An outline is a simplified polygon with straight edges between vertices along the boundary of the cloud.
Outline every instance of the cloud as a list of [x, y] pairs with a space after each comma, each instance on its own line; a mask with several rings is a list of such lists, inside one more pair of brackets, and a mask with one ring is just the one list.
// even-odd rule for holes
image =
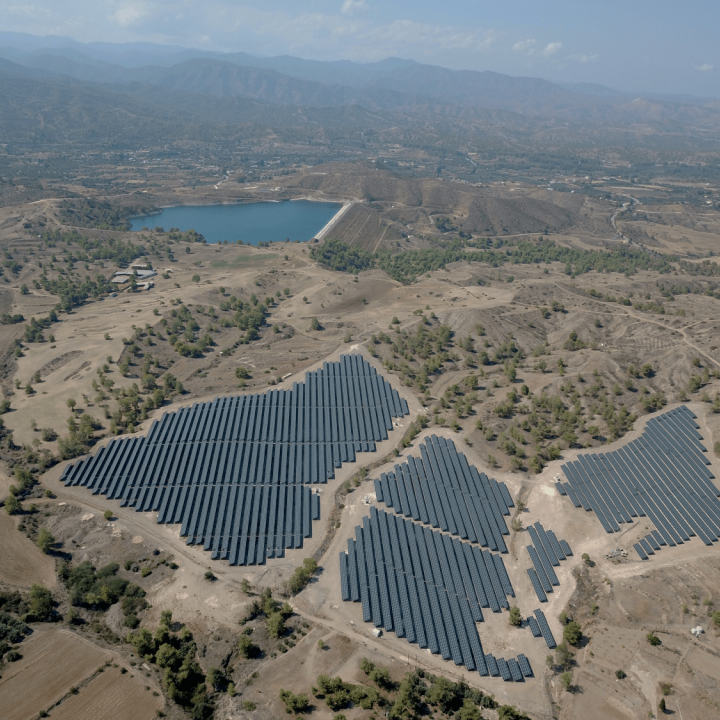
[[568, 59], [582, 64], [586, 64], [597, 61], [600, 58], [597, 54], [589, 56], [585, 54], [575, 54], [568, 56]]
[[536, 43], [536, 39], [527, 39], [516, 42], [512, 47], [513, 52], [525, 52], [529, 55], [533, 54], [535, 51], [534, 47]]
[[345, 0], [341, 8], [341, 13], [348, 15], [352, 14], [359, 11], [364, 11], [368, 9], [367, 1], [366, 3], [365, 0]]
[[551, 42], [544, 48], [543, 53], [544, 57], [549, 57], [559, 52], [562, 47], [562, 42]]
[[704, 64], [695, 68], [695, 69], [700, 72], [709, 72], [714, 70], [714, 66], [712, 64], [706, 63]]
[[124, 0], [110, 17], [114, 22], [123, 27], [135, 24], [144, 17], [149, 14], [149, 9], [147, 3], [142, 0]]

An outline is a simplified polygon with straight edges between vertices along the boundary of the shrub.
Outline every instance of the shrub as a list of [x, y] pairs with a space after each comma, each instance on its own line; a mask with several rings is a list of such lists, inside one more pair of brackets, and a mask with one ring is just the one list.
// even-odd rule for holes
[[568, 623], [563, 630], [563, 637], [565, 641], [572, 645], [577, 645], [580, 641], [582, 637], [582, 633], [580, 624], [574, 621]]
[[113, 516], [113, 512], [109, 509], [106, 509], [103, 515], [105, 520], [107, 521], [111, 520]]
[[312, 558], [306, 558], [303, 562], [303, 566], [296, 569], [287, 584], [287, 589], [289, 593], [296, 594], [305, 588], [319, 568], [317, 562]]
[[296, 695], [290, 691], [286, 691], [281, 689], [279, 693], [279, 697], [286, 704], [286, 712], [289, 714], [294, 713], [304, 713], [309, 707], [309, 699], [307, 695], [301, 694]]
[[7, 514], [11, 515], [18, 514], [22, 509], [21, 503], [15, 495], [11, 493], [5, 500], [4, 504]]
[[568, 692], [570, 692], [572, 688], [572, 672], [567, 671], [562, 673], [560, 677], [561, 686]]
[[661, 644], [661, 642], [660, 638], [655, 635], [653, 631], [651, 631], [646, 636], [647, 640], [652, 646], [656, 646]]
[[511, 606], [509, 613], [509, 623], [513, 626], [520, 627], [522, 623], [522, 619], [520, 611], [517, 606]]
[[238, 648], [241, 655], [245, 658], [249, 658], [253, 657], [256, 653], [258, 648], [253, 644], [248, 635], [243, 635], [238, 642]]
[[279, 638], [284, 632], [285, 628], [284, 615], [280, 612], [273, 612], [267, 619], [267, 628], [269, 633], [272, 637]]
[[621, 669], [615, 670], [615, 674], [616, 678], [621, 680], [625, 678], [626, 678], [626, 673]]
[[140, 623], [140, 621], [137, 616], [133, 614], [126, 615], [123, 625], [131, 629], [136, 629]]
[[37, 537], [36, 544], [44, 554], [48, 554], [55, 542], [55, 540], [51, 533], [45, 528], [41, 528], [39, 532]]

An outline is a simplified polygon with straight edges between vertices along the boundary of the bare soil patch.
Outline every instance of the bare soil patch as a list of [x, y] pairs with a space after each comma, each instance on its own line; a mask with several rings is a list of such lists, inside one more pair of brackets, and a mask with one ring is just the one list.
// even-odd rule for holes
[[0, 515], [0, 549], [0, 581], [5, 584], [20, 588], [29, 588], [32, 584], [37, 583], [52, 589], [56, 584], [55, 564], [52, 558], [44, 554], [22, 533], [17, 530], [17, 520], [2, 511]]

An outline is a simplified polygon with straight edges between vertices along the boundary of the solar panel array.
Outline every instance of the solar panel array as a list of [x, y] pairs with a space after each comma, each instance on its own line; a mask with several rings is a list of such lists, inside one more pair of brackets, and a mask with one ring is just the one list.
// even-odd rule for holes
[[[544, 614], [540, 609], [536, 609], [534, 612], [535, 617], [539, 630], [546, 642], [548, 648], [553, 649], [556, 647], [556, 642], [553, 636]], [[531, 621], [529, 617], [527, 621]]]
[[[648, 420], [643, 435], [614, 452], [580, 455], [577, 460], [561, 466], [568, 481], [563, 487], [575, 506], [594, 511], [607, 533], [618, 532], [622, 523], [631, 523], [634, 517], [649, 517], [657, 529], [651, 534], [657, 541], [672, 547], [697, 536], [708, 546], [720, 537], [720, 491], [712, 482], [713, 474], [707, 467], [710, 463], [693, 413], [684, 405]], [[649, 553], [643, 544], [650, 539], [646, 538], [635, 546], [641, 558]]]
[[538, 598], [542, 602], [547, 602], [547, 593], [553, 592], [553, 586], [560, 585], [553, 567], [558, 567], [561, 561], [571, 554], [569, 546], [565, 540], [559, 541], [553, 531], [546, 531], [539, 521], [528, 527], [528, 531], [535, 545], [527, 545], [527, 550], [534, 567], [527, 570], [530, 579]]
[[[482, 608], [490, 608], [494, 613], [509, 607], [507, 595], [515, 596], [501, 556], [371, 506], [371, 516], [363, 518], [363, 525], [355, 527], [355, 538], [348, 539], [348, 551], [340, 553], [341, 590], [343, 600], [361, 603], [364, 620], [417, 644], [482, 675], [492, 674], [494, 658], [484, 655], [476, 624], [484, 620]], [[510, 669], [507, 680], [514, 679]]]
[[442, 530], [500, 552], [508, 552], [502, 535], [510, 535], [504, 517], [510, 515], [509, 508], [514, 505], [506, 485], [489, 478], [467, 462], [464, 453], [458, 453], [452, 441], [432, 435], [419, 446], [420, 457], [412, 456], [404, 463], [395, 465], [394, 472], [384, 473], [375, 482], [377, 499], [404, 516]]
[[270, 391], [262, 394], [226, 397], [181, 408], [154, 421], [146, 437], [113, 440], [92, 456], [67, 466], [61, 479], [68, 485], [79, 485], [141, 511], [158, 512], [158, 523], [179, 523], [188, 544], [202, 544], [214, 559], [221, 558], [238, 565], [262, 564], [267, 557], [283, 557], [285, 549], [302, 548], [304, 538], [312, 536], [312, 521], [320, 518], [320, 500], [306, 485], [326, 482], [343, 463], [355, 461], [355, 452], [375, 451], [375, 444], [387, 438], [394, 418], [409, 414], [407, 402], [359, 355], [343, 355], [338, 362], [325, 362], [322, 368], [306, 374], [304, 383], [294, 383], [291, 390]]

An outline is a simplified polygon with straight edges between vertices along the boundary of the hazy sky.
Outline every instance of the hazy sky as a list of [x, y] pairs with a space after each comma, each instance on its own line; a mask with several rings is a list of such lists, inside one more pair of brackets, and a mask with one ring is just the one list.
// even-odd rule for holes
[[544, 77], [555, 81], [600, 83], [622, 89], [720, 96], [720, 45], [717, 36], [720, 25], [720, 1], [711, 0], [493, 0], [314, 0], [75, 0], [0, 0], [1, 30], [45, 34], [66, 35], [80, 41], [147, 41], [226, 51], [242, 51], [266, 55], [291, 54], [306, 58], [371, 61], [394, 55], [449, 67]]

